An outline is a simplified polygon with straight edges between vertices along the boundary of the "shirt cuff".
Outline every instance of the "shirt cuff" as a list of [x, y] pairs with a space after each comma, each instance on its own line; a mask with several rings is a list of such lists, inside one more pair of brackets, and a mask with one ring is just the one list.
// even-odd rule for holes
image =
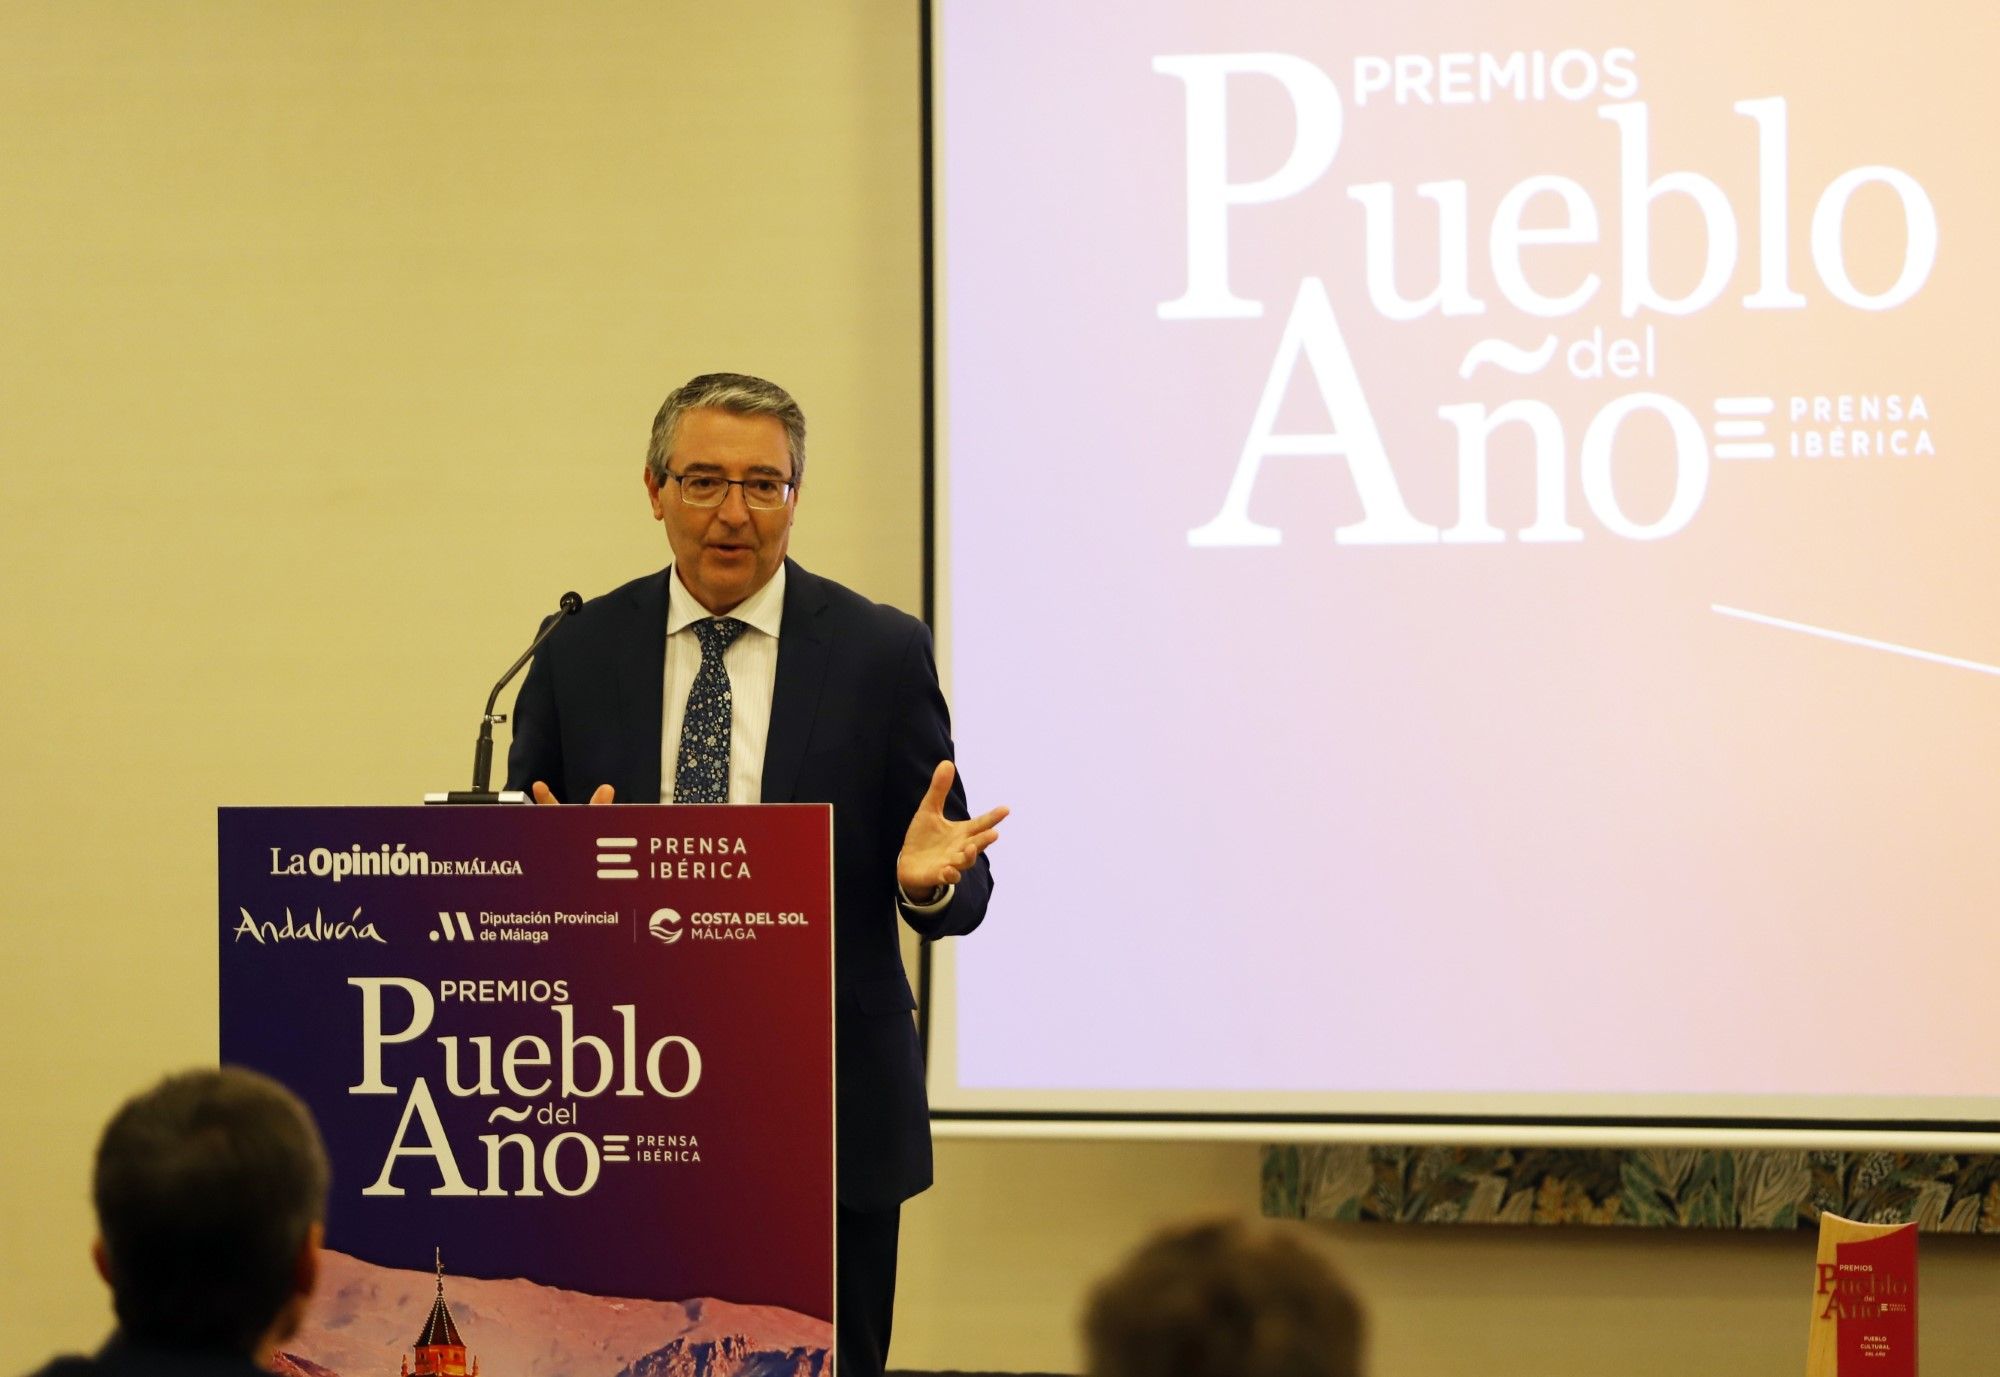
[[928, 916], [939, 912], [950, 905], [955, 895], [955, 884], [945, 886], [939, 896], [931, 902], [920, 904], [912, 900], [899, 882], [897, 889], [899, 902], [908, 912], [922, 916]]

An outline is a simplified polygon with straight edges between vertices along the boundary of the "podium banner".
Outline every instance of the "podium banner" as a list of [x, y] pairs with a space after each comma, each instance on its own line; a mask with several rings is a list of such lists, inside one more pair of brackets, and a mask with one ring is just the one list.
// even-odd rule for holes
[[220, 1059], [272, 1074], [311, 1106], [325, 1137], [333, 1171], [320, 1293], [282, 1361], [302, 1377], [651, 1377], [825, 1372], [832, 1349], [834, 1236], [831, 810], [821, 805], [670, 807], [220, 809], [219, 820]]

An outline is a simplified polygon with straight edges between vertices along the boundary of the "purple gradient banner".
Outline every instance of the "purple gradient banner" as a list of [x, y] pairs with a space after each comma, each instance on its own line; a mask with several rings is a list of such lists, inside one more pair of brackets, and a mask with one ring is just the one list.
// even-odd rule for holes
[[[788, 805], [755, 807], [221, 809], [219, 817], [220, 1059], [270, 1073], [301, 1095], [318, 1116], [334, 1166], [324, 1283], [310, 1323], [287, 1349], [297, 1371], [388, 1377], [412, 1359], [418, 1372], [467, 1373], [475, 1360], [497, 1376], [633, 1377], [754, 1360], [759, 1371], [821, 1373], [832, 1347], [834, 1187], [830, 809]], [[438, 1303], [448, 1306], [465, 1351], [412, 1349]]]

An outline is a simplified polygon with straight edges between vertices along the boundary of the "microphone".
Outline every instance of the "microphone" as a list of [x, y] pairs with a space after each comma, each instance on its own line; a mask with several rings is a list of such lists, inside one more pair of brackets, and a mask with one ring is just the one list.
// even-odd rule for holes
[[475, 750], [472, 784], [470, 790], [426, 795], [426, 803], [485, 803], [525, 801], [516, 797], [505, 798], [493, 792], [490, 787], [493, 748], [492, 731], [494, 724], [507, 721], [506, 714], [493, 711], [499, 694], [533, 657], [536, 651], [565, 619], [582, 608], [582, 600], [576, 592], [570, 590], [561, 596], [558, 610], [546, 619], [528, 648], [506, 671], [494, 686], [486, 702]]
[[566, 617], [580, 610], [583, 601], [575, 591], [562, 594], [557, 612], [547, 619], [526, 651], [512, 664], [495, 685], [486, 703], [475, 751], [472, 790], [477, 793], [489, 793], [493, 748], [492, 731], [494, 724], [506, 721], [506, 714], [495, 714], [494, 709], [499, 693], [529, 661], [539, 647]]

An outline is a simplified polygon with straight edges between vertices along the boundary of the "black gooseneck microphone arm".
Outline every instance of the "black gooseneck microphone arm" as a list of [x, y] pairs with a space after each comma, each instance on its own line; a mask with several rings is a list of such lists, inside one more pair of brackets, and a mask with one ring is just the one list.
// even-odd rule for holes
[[495, 724], [506, 720], [506, 714], [496, 714], [494, 710], [499, 693], [531, 659], [539, 647], [566, 617], [580, 610], [583, 601], [575, 591], [564, 593], [559, 601], [559, 610], [548, 618], [531, 644], [496, 683], [487, 701], [476, 746], [471, 792], [476, 795], [490, 795], [493, 744], [492, 731]]

